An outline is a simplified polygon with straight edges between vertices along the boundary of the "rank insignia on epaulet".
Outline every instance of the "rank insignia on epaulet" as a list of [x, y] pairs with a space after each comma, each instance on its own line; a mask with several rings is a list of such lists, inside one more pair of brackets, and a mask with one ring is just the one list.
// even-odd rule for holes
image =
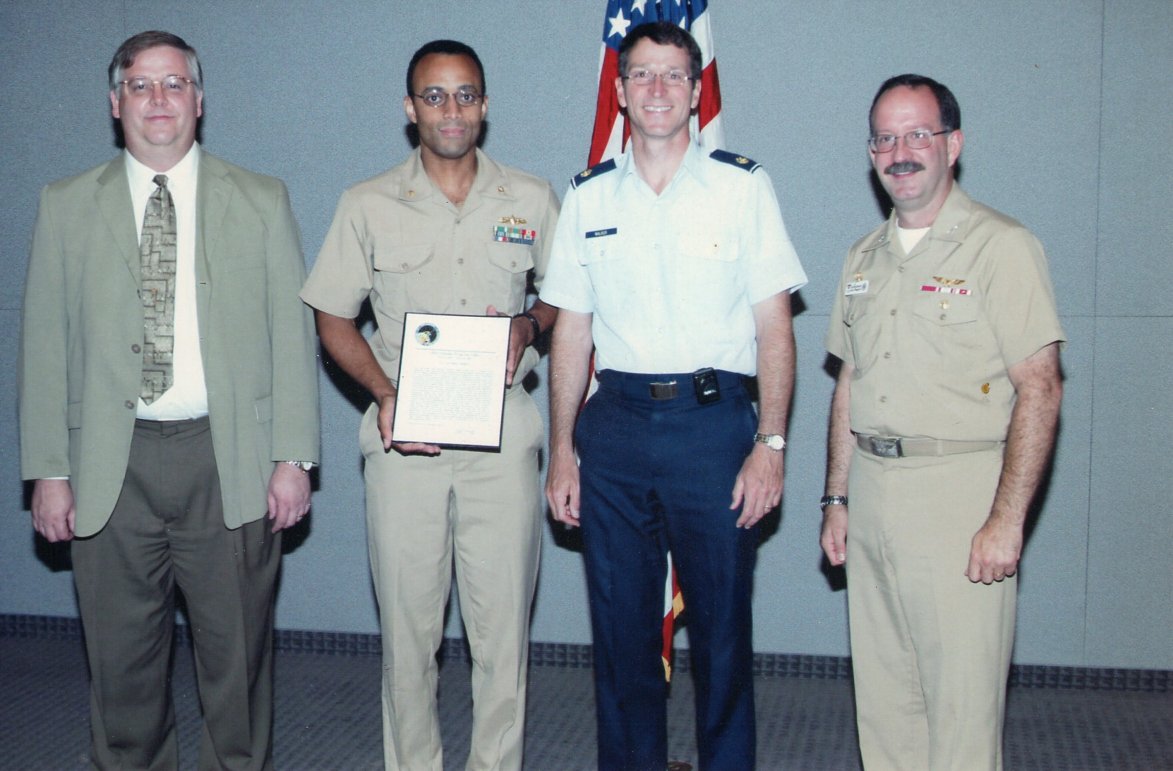
[[616, 168], [616, 160], [612, 158], [585, 170], [574, 176], [572, 180], [572, 187], [577, 187], [586, 181]]
[[729, 164], [746, 170], [752, 173], [760, 168], [760, 164], [744, 156], [727, 151], [718, 149], [709, 154], [711, 158], [720, 162]]

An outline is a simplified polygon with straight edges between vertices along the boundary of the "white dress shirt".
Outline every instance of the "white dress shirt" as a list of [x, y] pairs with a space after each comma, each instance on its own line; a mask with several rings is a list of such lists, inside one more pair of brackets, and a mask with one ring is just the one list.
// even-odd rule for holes
[[194, 144], [188, 153], [173, 167], [166, 172], [156, 172], [136, 160], [130, 153], [126, 152], [126, 166], [137, 232], [141, 234], [147, 203], [156, 188], [153, 178], [159, 173], [164, 173], [168, 178], [167, 187], [172, 197], [176, 215], [177, 237], [177, 266], [174, 329], [173, 385], [148, 406], [140, 397], [136, 413], [138, 418], [159, 421], [199, 418], [208, 414], [206, 386], [200, 346], [196, 294], [195, 261], [197, 189], [200, 150], [198, 144]]

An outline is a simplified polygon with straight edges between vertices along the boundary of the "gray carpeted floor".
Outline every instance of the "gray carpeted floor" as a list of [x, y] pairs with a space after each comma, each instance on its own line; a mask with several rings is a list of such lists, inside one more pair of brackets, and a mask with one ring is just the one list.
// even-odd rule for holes
[[[1005, 766], [1011, 771], [1067, 769], [1173, 769], [1173, 694], [1165, 691], [1099, 690], [1058, 687], [1011, 687], [1008, 710]], [[277, 656], [277, 715], [275, 756], [277, 768], [292, 771], [324, 769], [380, 769], [379, 658], [373, 654], [316, 653], [281, 650]], [[42, 639], [0, 636], [0, 768], [36, 771], [84, 768], [87, 760], [88, 729], [86, 671], [81, 642], [75, 639]], [[762, 676], [756, 681], [760, 769], [858, 769], [850, 679]], [[590, 669], [537, 664], [531, 668], [525, 768], [543, 770], [594, 769], [594, 719]], [[443, 664], [440, 702], [446, 769], [461, 769], [468, 746], [471, 703], [466, 662], [451, 659]], [[195, 768], [198, 716], [190, 648], [178, 647], [173, 685], [179, 721], [182, 768]], [[692, 723], [692, 691], [687, 671], [676, 675], [669, 706], [670, 746], [674, 759], [696, 762]]]

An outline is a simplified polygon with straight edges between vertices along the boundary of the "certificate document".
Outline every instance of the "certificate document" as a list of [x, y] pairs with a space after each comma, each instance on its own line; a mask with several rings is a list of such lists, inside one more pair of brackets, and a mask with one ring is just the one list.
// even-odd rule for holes
[[446, 446], [500, 449], [507, 358], [511, 319], [507, 316], [466, 316], [409, 312], [405, 314], [396, 403], [392, 432], [395, 442], [419, 442]]

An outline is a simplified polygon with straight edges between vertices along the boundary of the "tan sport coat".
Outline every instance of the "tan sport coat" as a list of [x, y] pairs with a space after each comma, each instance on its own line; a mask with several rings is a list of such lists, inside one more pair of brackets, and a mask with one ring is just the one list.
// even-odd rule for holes
[[[69, 477], [76, 504], [75, 536], [84, 537], [101, 531], [111, 514], [125, 477], [141, 379], [143, 316], [138, 294], [140, 259], [124, 156], [42, 190], [28, 267], [18, 377], [22, 479]], [[276, 460], [319, 460], [319, 418], [315, 346], [310, 311], [296, 296], [306, 275], [299, 235], [284, 185], [201, 152], [198, 175], [195, 262], [199, 332], [213, 442], [222, 489], [225, 524], [231, 529], [266, 515], [267, 487]]]

